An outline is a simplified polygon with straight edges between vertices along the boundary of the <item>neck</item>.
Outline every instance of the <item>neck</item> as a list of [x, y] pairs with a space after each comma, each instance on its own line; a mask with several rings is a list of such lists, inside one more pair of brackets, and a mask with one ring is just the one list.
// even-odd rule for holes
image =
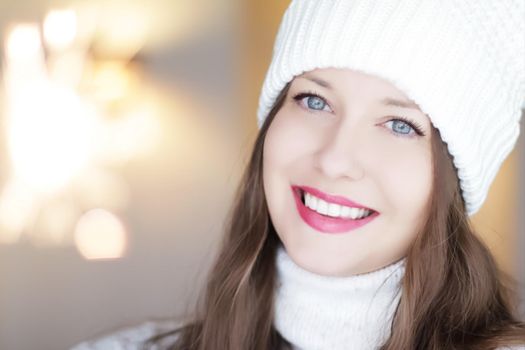
[[400, 283], [404, 274], [405, 258], [378, 270], [367, 273], [346, 277], [323, 276], [312, 273], [296, 265], [286, 252], [283, 246], [279, 245], [277, 253], [277, 281], [275, 299], [275, 310], [274, 325], [283, 337], [299, 349], [348, 349], [349, 347], [357, 349], [375, 349], [385, 341], [390, 334], [390, 325], [401, 295]]

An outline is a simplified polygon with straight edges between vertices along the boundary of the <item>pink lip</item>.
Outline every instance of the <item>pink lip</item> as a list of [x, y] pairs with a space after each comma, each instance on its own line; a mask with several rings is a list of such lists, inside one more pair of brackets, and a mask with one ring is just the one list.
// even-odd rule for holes
[[295, 201], [297, 209], [301, 218], [311, 227], [318, 231], [326, 233], [342, 233], [354, 230], [365, 225], [375, 219], [380, 214], [374, 211], [371, 215], [363, 219], [354, 220], [347, 218], [336, 218], [323, 215], [316, 212], [307, 207], [302, 203], [301, 196], [301, 189], [304, 189], [317, 196], [324, 199], [329, 198], [328, 200], [337, 204], [348, 205], [354, 207], [367, 208], [341, 197], [324, 195], [320, 196], [318, 195], [319, 191], [312, 192], [312, 188], [304, 187], [292, 186], [292, 191]]

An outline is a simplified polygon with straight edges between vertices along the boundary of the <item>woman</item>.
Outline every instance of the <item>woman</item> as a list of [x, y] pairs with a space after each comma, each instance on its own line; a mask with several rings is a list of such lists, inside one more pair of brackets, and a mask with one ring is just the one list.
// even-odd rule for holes
[[525, 349], [525, 324], [514, 314], [516, 298], [490, 253], [473, 230], [468, 217], [478, 211], [499, 168], [516, 143], [525, 89], [525, 20], [524, 1], [454, 0], [437, 1], [293, 0], [286, 12], [276, 38], [272, 61], [262, 89], [258, 113], [260, 131], [233, 206], [222, 246], [193, 319], [176, 329], [153, 336], [143, 345], [169, 349], [500, 349]]

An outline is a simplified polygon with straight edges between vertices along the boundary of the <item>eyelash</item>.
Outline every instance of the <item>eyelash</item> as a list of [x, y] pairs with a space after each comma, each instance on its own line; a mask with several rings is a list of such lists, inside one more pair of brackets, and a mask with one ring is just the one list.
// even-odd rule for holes
[[[425, 136], [422, 126], [415, 122], [405, 117], [399, 116], [394, 117], [388, 121], [401, 121], [405, 123], [413, 129], [418, 136]], [[298, 93], [293, 98], [300, 107], [305, 108], [301, 105], [301, 101], [306, 97], [316, 97], [322, 100], [329, 106], [326, 100], [320, 95], [315, 92], [311, 91], [306, 92]], [[405, 134], [401, 134], [393, 132], [396, 136], [401, 137], [410, 137]], [[323, 112], [318, 110], [312, 110], [308, 108], [308, 112], [312, 113]]]

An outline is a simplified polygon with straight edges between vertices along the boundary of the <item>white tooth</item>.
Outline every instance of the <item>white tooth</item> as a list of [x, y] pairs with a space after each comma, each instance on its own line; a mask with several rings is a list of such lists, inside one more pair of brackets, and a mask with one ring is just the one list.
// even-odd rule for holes
[[354, 219], [358, 218], [359, 213], [359, 209], [357, 208], [351, 208], [350, 212], [350, 216], [353, 220]]
[[311, 202], [312, 198], [309, 193], [305, 193], [304, 196], [305, 206], [309, 207], [310, 209], [311, 207]]
[[328, 215], [334, 217], [339, 217], [341, 212], [341, 206], [337, 204], [331, 203], [328, 206]]
[[360, 208], [354, 208], [343, 206], [333, 203], [329, 203], [316, 197], [315, 196], [305, 192], [305, 205], [309, 208], [321, 214], [326, 215], [333, 217], [337, 217], [348, 218], [356, 220], [367, 216], [371, 213], [368, 209]]
[[345, 218], [348, 218], [350, 214], [350, 209], [352, 209], [346, 206], [342, 206], [341, 212], [341, 216]]
[[316, 210], [317, 210], [318, 204], [318, 200], [315, 196], [311, 195], [310, 194], [311, 200], [311, 209]]
[[363, 218], [369, 215], [370, 213], [370, 211], [366, 209], [362, 209], [363, 211], [363, 215], [362, 213], [361, 218]]
[[317, 201], [315, 197], [312, 195], [308, 193], [306, 193], [305, 196], [306, 206], [311, 209], [313, 210], [317, 210], [316, 209], [317, 204], [316, 206]]
[[327, 215], [328, 211], [328, 203], [323, 200], [320, 200], [319, 198], [317, 205], [316, 211], [324, 215]]

